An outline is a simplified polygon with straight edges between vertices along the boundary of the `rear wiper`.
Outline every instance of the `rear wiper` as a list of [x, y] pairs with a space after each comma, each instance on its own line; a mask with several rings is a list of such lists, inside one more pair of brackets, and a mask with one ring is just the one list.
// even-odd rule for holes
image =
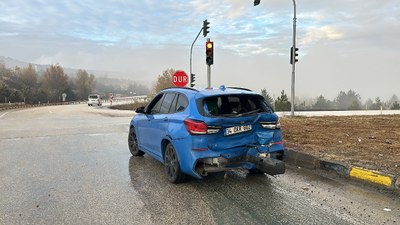
[[260, 110], [261, 109], [258, 109], [244, 113], [237, 114], [237, 117], [239, 117], [243, 116], [248, 115], [259, 112]]

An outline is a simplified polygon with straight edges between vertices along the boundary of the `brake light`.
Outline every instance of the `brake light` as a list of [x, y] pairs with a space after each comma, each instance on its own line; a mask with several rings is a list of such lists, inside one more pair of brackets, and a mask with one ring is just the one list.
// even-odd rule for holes
[[206, 134], [207, 132], [207, 124], [201, 121], [197, 121], [189, 119], [185, 119], [184, 122], [186, 128], [189, 133], [192, 134], [196, 135], [201, 134]]
[[201, 121], [187, 119], [183, 121], [187, 130], [190, 134], [198, 135], [201, 134], [214, 134], [218, 133], [221, 129], [221, 127], [217, 126], [208, 126], [205, 122]]

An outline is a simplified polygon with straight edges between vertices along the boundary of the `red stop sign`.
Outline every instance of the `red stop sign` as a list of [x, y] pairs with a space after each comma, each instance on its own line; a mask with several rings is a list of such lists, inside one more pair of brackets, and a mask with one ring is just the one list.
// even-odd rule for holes
[[175, 72], [172, 77], [172, 82], [175, 86], [179, 87], [183, 87], [187, 85], [188, 81], [188, 75], [183, 71], [179, 70]]

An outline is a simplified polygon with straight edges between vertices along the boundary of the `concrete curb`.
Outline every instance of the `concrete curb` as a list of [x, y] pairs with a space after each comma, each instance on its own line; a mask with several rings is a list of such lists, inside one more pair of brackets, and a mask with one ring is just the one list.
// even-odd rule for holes
[[393, 191], [400, 194], [400, 177], [398, 174], [397, 176], [379, 171], [372, 170], [352, 165], [346, 165], [345, 163], [321, 159], [294, 149], [285, 149], [285, 153], [286, 153], [284, 161], [289, 164], [303, 167], [309, 169], [320, 169], [334, 172], [341, 176], [356, 180], [368, 184], [378, 186], [385, 189]]
[[303, 153], [302, 152], [290, 149], [286, 149], [285, 152], [285, 157], [284, 161], [290, 164], [303, 167], [309, 169], [319, 169], [320, 167], [320, 160], [317, 158], [313, 156]]
[[395, 193], [396, 191], [399, 195], [400, 194], [400, 174], [399, 177], [398, 175], [395, 183], [394, 185]]

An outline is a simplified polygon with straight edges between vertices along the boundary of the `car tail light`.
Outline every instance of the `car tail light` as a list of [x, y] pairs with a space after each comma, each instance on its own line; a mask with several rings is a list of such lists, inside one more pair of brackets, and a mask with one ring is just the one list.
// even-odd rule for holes
[[281, 127], [280, 122], [278, 121], [274, 121], [272, 122], [260, 122], [260, 124], [263, 128], [268, 129], [280, 129]]
[[219, 132], [221, 128], [219, 127], [213, 126], [209, 126], [205, 123], [202, 121], [193, 120], [189, 119], [184, 120], [184, 122], [187, 131], [191, 134], [197, 135], [204, 134], [214, 134]]
[[189, 119], [185, 119], [184, 122], [185, 126], [187, 130], [190, 134], [206, 134], [207, 132], [207, 124], [201, 121], [197, 121]]

